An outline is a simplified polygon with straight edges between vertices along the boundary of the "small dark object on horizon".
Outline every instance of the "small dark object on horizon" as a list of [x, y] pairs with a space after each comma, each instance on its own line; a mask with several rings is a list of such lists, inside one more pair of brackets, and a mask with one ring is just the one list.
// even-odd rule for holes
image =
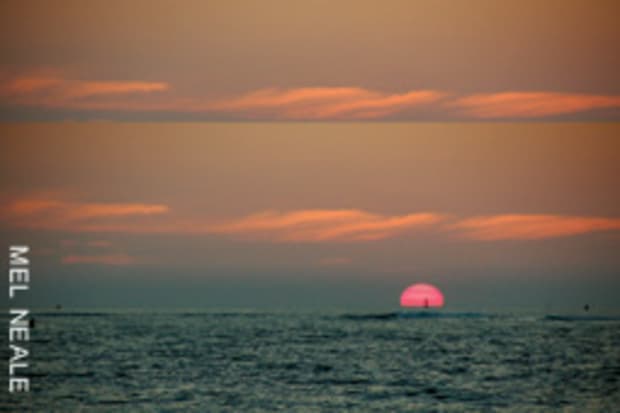
[[32, 317], [29, 321], [29, 328], [31, 328], [31, 329], [35, 327], [35, 319], [33, 318]]
[[583, 306], [585, 312], [588, 312], [590, 308], [589, 304], [585, 304], [584, 307]]
[[55, 307], [56, 310], [61, 310], [62, 308], [63, 307], [59, 304], [58, 303]]

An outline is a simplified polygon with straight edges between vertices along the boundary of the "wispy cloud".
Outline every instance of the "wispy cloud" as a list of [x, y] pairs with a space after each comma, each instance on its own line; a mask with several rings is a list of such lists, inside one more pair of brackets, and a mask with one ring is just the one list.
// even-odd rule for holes
[[166, 81], [126, 80], [85, 80], [71, 78], [59, 71], [48, 70], [13, 76], [0, 76], [0, 102], [11, 105], [92, 112], [105, 111], [124, 113], [139, 112], [183, 114], [211, 119], [308, 120], [354, 120], [419, 119], [429, 115], [434, 119], [532, 119], [591, 111], [620, 108], [620, 96], [541, 91], [509, 91], [479, 94], [460, 95], [453, 91], [429, 89], [407, 90], [392, 93], [360, 87], [340, 86], [319, 86], [288, 88], [268, 87], [231, 95], [207, 96], [181, 94]]
[[400, 94], [389, 94], [360, 88], [342, 87], [317, 87], [313, 88], [275, 89], [264, 89], [211, 103], [209, 107], [216, 111], [239, 113], [251, 118], [270, 117], [268, 118], [321, 120], [328, 119], [377, 119], [415, 107], [436, 102], [445, 96], [443, 92], [431, 90], [424, 90], [410, 91]]
[[231, 116], [248, 119], [298, 119], [302, 120], [339, 119], [377, 119], [408, 109], [440, 100], [445, 93], [430, 90], [410, 91], [403, 93], [391, 94], [354, 87], [316, 87], [283, 89], [273, 88], [256, 90], [239, 95], [216, 98], [182, 96], [174, 93], [153, 93], [158, 92], [172, 92], [172, 87], [166, 82], [130, 81], [90, 81], [69, 79], [56, 72], [46, 72], [5, 78], [0, 83], [0, 98], [15, 105], [77, 110], [101, 110], [167, 112]]
[[59, 198], [45, 198], [33, 196], [7, 202], [0, 210], [0, 218], [14, 226], [25, 228], [71, 231], [86, 231], [104, 228], [108, 224], [118, 223], [119, 219], [133, 218], [167, 213], [169, 209], [166, 205], [158, 204], [132, 203], [98, 203], [71, 201]]
[[[235, 218], [199, 217], [188, 217], [171, 214], [168, 206], [161, 204], [127, 203], [100, 203], [69, 201], [58, 198], [50, 199], [31, 197], [8, 202], [0, 210], [0, 219], [15, 227], [73, 232], [163, 233], [223, 235], [246, 239], [261, 239], [277, 242], [365, 241], [379, 240], [392, 237], [403, 232], [435, 224], [443, 220], [444, 216], [434, 213], [417, 213], [402, 215], [381, 215], [355, 209], [314, 209], [283, 212], [266, 211]], [[107, 242], [99, 242], [91, 246], [107, 246]]]
[[0, 85], [0, 97], [5, 100], [17, 105], [64, 109], [129, 109], [131, 104], [136, 105], [136, 110], [142, 106], [147, 109], [153, 105], [147, 101], [137, 102], [131, 101], [137, 96], [170, 90], [169, 84], [162, 82], [134, 81], [93, 81], [68, 79], [56, 73], [40, 73], [6, 78]]
[[[532, 240], [572, 236], [601, 231], [620, 230], [620, 218], [613, 218], [590, 216], [571, 216], [551, 214], [506, 214], [461, 218], [439, 212], [418, 212], [399, 215], [378, 214], [360, 209], [306, 209], [287, 211], [269, 210], [236, 217], [186, 216], [173, 213], [167, 205], [139, 203], [109, 203], [70, 201], [60, 197], [46, 198], [32, 196], [5, 202], [0, 208], [0, 220], [7, 226], [32, 229], [90, 233], [174, 234], [197, 235], [216, 235], [251, 241], [316, 243], [325, 242], [358, 242], [382, 240], [422, 230], [448, 233], [463, 239], [487, 241], [510, 240]], [[96, 239], [84, 242], [87, 247], [109, 248], [112, 244], [107, 240]], [[64, 248], [78, 245], [77, 241], [69, 240], [59, 241]]]
[[436, 224], [444, 219], [442, 215], [431, 213], [419, 213], [396, 216], [388, 216], [370, 213], [362, 210], [352, 209], [348, 210], [303, 210], [287, 212], [269, 211], [251, 215], [212, 226], [210, 230], [216, 233], [235, 235], [248, 238], [268, 239], [283, 242], [289, 241], [300, 242], [345, 241], [366, 241], [383, 239], [392, 237], [405, 231]]
[[478, 94], [461, 97], [446, 103], [447, 107], [455, 107], [461, 110], [464, 115], [468, 117], [485, 119], [500, 118], [538, 118], [557, 115], [572, 114], [596, 109], [615, 108], [620, 108], [620, 96], [542, 92], [504, 92], [502, 93]]
[[533, 240], [571, 236], [600, 231], [620, 230], [620, 219], [610, 218], [553, 215], [499, 215], [468, 218], [447, 226], [448, 229], [455, 231], [461, 236], [468, 239], [489, 241], [500, 240]]

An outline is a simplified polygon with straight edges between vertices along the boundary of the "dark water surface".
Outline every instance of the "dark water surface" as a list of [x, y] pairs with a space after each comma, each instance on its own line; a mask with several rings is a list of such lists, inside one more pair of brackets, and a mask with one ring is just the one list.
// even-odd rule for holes
[[[306, 412], [341, 411], [364, 412], [438, 411], [620, 411], [620, 319], [601, 318], [429, 313], [419, 316], [404, 316], [398, 313], [360, 314], [331, 313], [191, 312], [158, 313], [136, 312], [71, 313], [62, 311], [37, 315], [30, 345], [32, 391], [29, 395], [10, 396], [2, 392], [2, 411], [36, 411], [57, 412], [89, 411]], [[5, 347], [3, 361], [10, 357]]]

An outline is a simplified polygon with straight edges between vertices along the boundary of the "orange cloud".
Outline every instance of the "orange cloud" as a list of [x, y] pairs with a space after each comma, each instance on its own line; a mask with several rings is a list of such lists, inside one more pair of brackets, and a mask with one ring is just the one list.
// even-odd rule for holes
[[13, 226], [25, 228], [60, 230], [69, 231], [82, 231], [95, 230], [99, 228], [105, 228], [106, 224], [110, 224], [112, 219], [126, 218], [130, 217], [134, 219], [139, 216], [148, 216], [166, 213], [169, 209], [166, 205], [156, 204], [128, 203], [99, 203], [77, 202], [60, 199], [48, 199], [34, 197], [30, 198], [20, 199], [7, 202], [0, 210], [0, 218]]
[[[57, 74], [46, 73], [13, 77], [6, 80], [0, 85], [0, 96], [13, 103], [19, 105], [58, 108], [83, 109], [128, 109], [131, 104], [135, 105], [140, 103], [127, 101], [127, 97], [165, 91], [169, 90], [169, 85], [164, 82], [124, 81], [88, 81], [67, 79]], [[149, 102], [142, 102], [145, 108], [152, 106]], [[126, 100], [116, 100], [119, 96]]]
[[610, 218], [551, 215], [497, 215], [465, 219], [449, 226], [448, 229], [459, 231], [463, 237], [475, 240], [532, 240], [571, 236], [599, 231], [620, 230], [620, 219]]
[[4, 83], [1, 89], [2, 93], [6, 95], [22, 95], [35, 93], [50, 89], [60, 85], [64, 82], [59, 78], [48, 76], [26, 76], [24, 77], [16, 77]]
[[318, 87], [314, 88], [278, 89], [264, 89], [248, 93], [241, 96], [214, 102], [208, 105], [210, 109], [217, 111], [239, 113], [249, 117], [265, 117], [302, 120], [340, 119], [375, 119], [405, 110], [419, 105], [433, 103], [444, 97], [444, 93], [431, 90], [412, 91], [401, 94], [388, 94], [360, 88], [342, 87]]
[[[435, 212], [412, 213], [401, 215], [381, 215], [358, 209], [310, 209], [285, 212], [267, 211], [229, 219], [199, 216], [187, 217], [171, 214], [168, 206], [161, 204], [123, 203], [103, 203], [68, 201], [60, 197], [47, 199], [32, 197], [4, 202], [0, 208], [0, 220], [6, 225], [21, 228], [75, 232], [99, 232], [149, 234], [181, 234], [229, 236], [249, 240], [264, 240], [272, 242], [356, 242], [382, 240], [420, 229], [449, 230], [465, 239], [478, 240], [532, 240], [571, 236], [599, 231], [620, 230], [620, 218], [529, 214], [507, 214], [459, 219]], [[110, 242], [103, 240], [91, 240], [84, 244], [90, 247], [111, 247]], [[69, 247], [77, 245], [77, 240], [62, 240], [60, 246]]]
[[167, 82], [121, 81], [89, 81], [68, 79], [56, 71], [6, 78], [0, 84], [0, 97], [13, 104], [61, 109], [139, 111], [220, 114], [231, 114], [246, 118], [289, 119], [376, 119], [417, 106], [437, 102], [445, 93], [430, 90], [412, 91], [400, 94], [390, 94], [353, 87], [319, 87], [284, 89], [263, 89], [228, 98], [210, 99], [157, 93], [172, 90]]
[[126, 254], [112, 254], [110, 255], [69, 255], [61, 258], [61, 262], [64, 264], [91, 264], [114, 265], [128, 265], [137, 263], [136, 259]]
[[460, 108], [465, 115], [476, 118], [488, 119], [497, 118], [537, 118], [556, 115], [571, 114], [595, 109], [612, 108], [620, 108], [620, 96], [613, 96], [542, 92], [505, 92], [492, 94], [480, 94], [462, 97], [446, 103], [447, 106]]
[[[74, 232], [162, 233], [231, 235], [252, 239], [263, 239], [280, 242], [287, 241], [312, 242], [329, 241], [367, 241], [388, 238], [408, 230], [433, 224], [443, 220], [443, 216], [432, 213], [419, 213], [396, 216], [385, 216], [354, 209], [314, 210], [301, 210], [284, 213], [269, 211], [227, 220], [201, 217], [181, 217], [169, 214], [169, 207], [160, 204], [124, 203], [97, 203], [66, 201], [60, 198], [48, 199], [33, 197], [9, 201], [0, 211], [0, 219], [15, 227]], [[91, 242], [89, 246], [110, 246], [107, 241]]]
[[432, 213], [422, 213], [399, 216], [385, 216], [352, 209], [354, 210], [305, 210], [282, 213], [275, 211], [269, 211], [211, 226], [208, 230], [215, 233], [237, 235], [248, 238], [264, 238], [276, 241], [316, 242], [325, 241], [362, 241], [377, 240], [392, 237], [404, 231], [437, 223], [443, 220], [443, 216]]
[[599, 109], [620, 108], [620, 96], [566, 93], [538, 91], [523, 92], [515, 91], [457, 96], [453, 93], [435, 90], [412, 90], [399, 93], [390, 93], [357, 87], [331, 87], [267, 88], [250, 91], [234, 96], [184, 96], [175, 93], [168, 82], [79, 80], [68, 78], [58, 71], [40, 71], [11, 77], [3, 75], [0, 80], [0, 100], [8, 104], [25, 106], [83, 111], [103, 111], [168, 113], [202, 115], [212, 118], [266, 119], [271, 120], [363, 120], [386, 119], [398, 117], [403, 119], [417, 111], [418, 116], [423, 113], [432, 117], [490, 119], [530, 119], [550, 116], [571, 114]]
[[103, 82], [84, 82], [78, 81], [71, 84], [67, 85], [66, 96], [72, 98], [79, 98], [98, 95], [110, 95], [121, 94], [158, 92], [168, 90], [169, 86], [165, 83], [161, 82], [119, 82], [115, 81]]

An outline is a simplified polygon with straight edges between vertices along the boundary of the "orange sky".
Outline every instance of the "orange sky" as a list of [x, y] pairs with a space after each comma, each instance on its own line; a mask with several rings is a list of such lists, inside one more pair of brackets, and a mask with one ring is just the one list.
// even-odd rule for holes
[[620, 15], [619, 2], [611, 1], [512, 1], [471, 0], [465, 1], [309, 2], [301, 5], [279, 0], [261, 2], [260, 6], [243, 2], [173, 2], [119, 1], [32, 3], [3, 3], [0, 15], [0, 102], [3, 120], [127, 119], [140, 120], [495, 120], [499, 119], [618, 120], [620, 115], [620, 58], [617, 52], [620, 34], [616, 16]]
[[[481, 303], [480, 289], [519, 289], [550, 283], [537, 293], [549, 297], [562, 286], [573, 285], [559, 300], [568, 306], [575, 294], [600, 296], [616, 290], [620, 225], [618, 178], [620, 174], [619, 126], [607, 123], [174, 123], [62, 122], [0, 125], [6, 150], [0, 153], [0, 237], [6, 242], [24, 241], [32, 246], [41, 282], [50, 292], [41, 299], [108, 305], [125, 289], [125, 282], [135, 282], [137, 297], [149, 297], [143, 288], [182, 279], [191, 289], [173, 296], [182, 301], [198, 281], [210, 304], [229, 296], [213, 287], [231, 288], [247, 277], [252, 278], [246, 299], [253, 303], [274, 301], [254, 292], [268, 286], [271, 296], [304, 301], [286, 288], [287, 283], [307, 283], [307, 288], [319, 288], [321, 301], [339, 292], [388, 303], [409, 283], [418, 280], [438, 283], [451, 297], [449, 303]], [[57, 290], [69, 280], [81, 286], [77, 296]]]
[[65, 233], [191, 234], [239, 240], [301, 243], [360, 242], [433, 234], [447, 240], [534, 240], [619, 230], [617, 180], [620, 162], [617, 124], [341, 124], [180, 124], [50, 123], [46, 124], [5, 124], [2, 128], [9, 149], [3, 153], [4, 199], [0, 212], [5, 226]]
[[296, 279], [295, 274], [363, 277], [399, 289], [421, 274], [467, 290], [466, 280], [481, 288], [507, 276], [519, 280], [534, 273], [579, 283], [572, 291], [587, 291], [583, 284], [595, 279], [601, 295], [618, 285], [620, 137], [620, 24], [619, 1], [466, 0], [316, 1], [93, 1], [3, 2], [0, 6], [0, 133], [4, 149], [0, 154], [0, 234], [3, 240], [25, 239], [34, 246], [45, 273], [79, 277], [99, 271], [93, 280], [104, 283], [108, 274], [170, 278], [184, 274], [280, 280]]

